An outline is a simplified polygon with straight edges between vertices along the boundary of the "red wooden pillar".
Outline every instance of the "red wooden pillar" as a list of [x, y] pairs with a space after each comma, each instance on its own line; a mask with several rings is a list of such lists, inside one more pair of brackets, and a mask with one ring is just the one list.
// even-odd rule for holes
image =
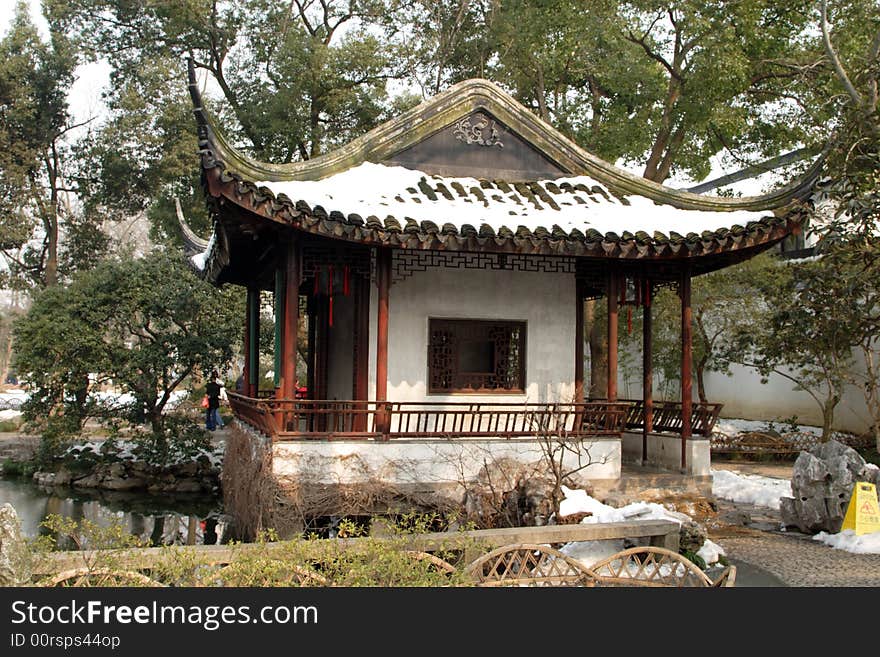
[[285, 276], [283, 328], [282, 329], [282, 348], [280, 393], [281, 399], [295, 399], [296, 386], [297, 340], [299, 317], [299, 294], [300, 280], [298, 242], [293, 242], [288, 247], [284, 272]]
[[648, 436], [653, 428], [653, 383], [652, 360], [652, 312], [651, 308], [653, 288], [651, 283], [647, 282], [644, 292], [643, 305], [643, 400], [644, 416], [642, 450], [642, 462], [646, 462], [648, 458]]
[[382, 433], [386, 433], [388, 429], [388, 420], [385, 409], [387, 398], [388, 356], [389, 302], [391, 279], [391, 251], [387, 248], [377, 248], [377, 285], [378, 289], [377, 310], [376, 394], [377, 409], [375, 430]]
[[359, 411], [355, 416], [353, 431], [367, 432], [367, 407], [369, 375], [368, 368], [369, 340], [370, 284], [370, 280], [356, 276], [353, 281], [354, 297], [354, 315], [353, 384], [353, 399], [358, 402], [355, 408]]
[[618, 373], [618, 297], [619, 293], [618, 284], [618, 274], [615, 268], [609, 272], [607, 288], [607, 303], [608, 353], [607, 399], [612, 402], [617, 401]]
[[584, 295], [583, 288], [584, 286], [582, 280], [576, 280], [576, 301], [575, 305], [576, 309], [575, 326], [575, 392], [574, 399], [575, 403], [582, 403], [584, 399], [584, 310], [583, 301]]
[[692, 413], [692, 321], [691, 298], [691, 272], [689, 264], [682, 270], [680, 286], [681, 310], [681, 351], [682, 355], [681, 370], [682, 415], [681, 438], [681, 466], [684, 470], [687, 465], [687, 442], [690, 438], [692, 433], [691, 419]]

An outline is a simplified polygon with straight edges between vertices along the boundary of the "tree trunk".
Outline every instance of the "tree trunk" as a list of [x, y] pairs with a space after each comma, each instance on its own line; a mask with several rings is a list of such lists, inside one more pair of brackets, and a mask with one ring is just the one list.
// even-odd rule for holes
[[605, 398], [607, 394], [607, 340], [604, 332], [596, 319], [596, 299], [588, 299], [585, 304], [585, 334], [589, 336], [590, 362], [590, 378], [589, 395], [591, 399]]
[[704, 377], [704, 373], [707, 359], [703, 358], [698, 360], [694, 363], [694, 367], [699, 401], [704, 404], [707, 403], [707, 399], [705, 391]]
[[828, 397], [825, 401], [822, 408], [823, 422], [821, 442], [826, 442], [830, 441], [831, 427], [833, 421], [835, 408], [840, 400], [840, 396], [835, 393]]

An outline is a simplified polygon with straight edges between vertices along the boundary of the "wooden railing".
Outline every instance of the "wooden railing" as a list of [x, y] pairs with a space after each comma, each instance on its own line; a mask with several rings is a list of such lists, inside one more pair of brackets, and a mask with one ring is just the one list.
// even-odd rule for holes
[[275, 439], [323, 438], [328, 439], [378, 438], [489, 437], [507, 438], [552, 434], [568, 437], [620, 435], [630, 404], [623, 402], [594, 402], [579, 404], [525, 404], [445, 402], [390, 402], [253, 399], [234, 393], [227, 394], [235, 416]]
[[[682, 403], [671, 401], [653, 401], [652, 431], [681, 433], [682, 424]], [[724, 404], [719, 403], [707, 403], [693, 402], [691, 418], [692, 434], [710, 437]], [[643, 400], [628, 400], [621, 400], [630, 404], [625, 422], [626, 429], [644, 429], [645, 409]]]

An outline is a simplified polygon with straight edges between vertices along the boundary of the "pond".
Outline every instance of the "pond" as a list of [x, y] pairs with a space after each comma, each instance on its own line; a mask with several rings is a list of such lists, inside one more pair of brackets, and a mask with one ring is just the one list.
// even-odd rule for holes
[[[79, 521], [88, 520], [104, 528], [119, 523], [130, 533], [148, 541], [153, 545], [192, 544], [214, 544], [221, 542], [228, 529], [227, 517], [223, 515], [222, 499], [211, 496], [194, 495], [176, 496], [110, 491], [83, 490], [66, 487], [43, 488], [26, 479], [16, 477], [0, 478], [0, 504], [11, 503], [19, 517], [23, 534], [29, 538], [51, 534], [42, 524], [50, 514]], [[57, 538], [59, 549], [75, 549], [73, 542], [66, 538]]]

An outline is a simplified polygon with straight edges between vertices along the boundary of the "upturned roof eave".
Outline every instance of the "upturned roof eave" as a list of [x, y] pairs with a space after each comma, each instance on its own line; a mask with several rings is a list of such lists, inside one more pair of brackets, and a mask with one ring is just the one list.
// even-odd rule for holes
[[724, 212], [741, 211], [764, 211], [780, 215], [790, 205], [808, 196], [822, 169], [825, 156], [819, 155], [806, 173], [791, 184], [763, 195], [733, 198], [706, 196], [668, 187], [635, 175], [601, 159], [585, 150], [525, 108], [491, 82], [481, 79], [466, 80], [399, 116], [386, 122], [334, 151], [306, 161], [287, 164], [271, 164], [251, 158], [230, 144], [206, 110], [196, 80], [194, 64], [189, 60], [189, 89], [199, 130], [200, 147], [203, 153], [210, 152], [212, 160], [221, 161], [228, 170], [251, 182], [274, 182], [294, 180], [318, 180], [366, 162], [379, 162], [416, 143], [477, 109], [487, 109], [572, 176], [587, 175], [623, 195], [633, 194], [680, 209]]

